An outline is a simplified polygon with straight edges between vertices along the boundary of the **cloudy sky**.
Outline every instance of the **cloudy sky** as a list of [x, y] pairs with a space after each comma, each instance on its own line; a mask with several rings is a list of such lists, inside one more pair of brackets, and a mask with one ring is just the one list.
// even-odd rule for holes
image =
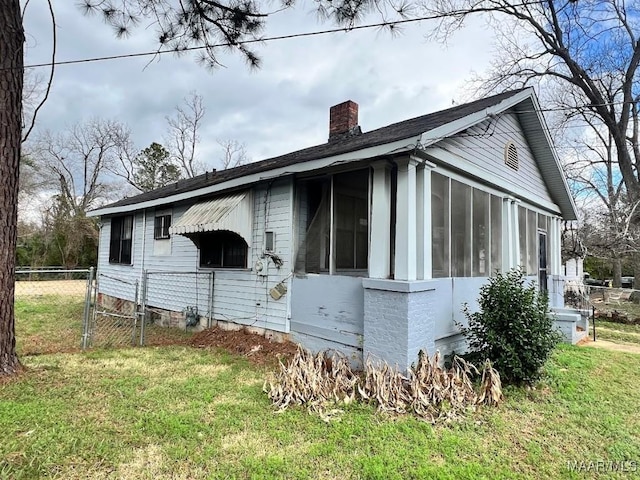
[[[364, 131], [451, 106], [452, 101], [460, 102], [469, 98], [464, 86], [473, 71], [482, 73], [492, 56], [490, 32], [481, 23], [469, 24], [445, 46], [425, 40], [424, 34], [432, 25], [425, 23], [405, 25], [400, 36], [392, 37], [389, 33], [375, 29], [268, 42], [255, 47], [263, 62], [260, 70], [250, 70], [238, 54], [223, 53], [220, 59], [226, 66], [212, 72], [197, 63], [192, 56], [164, 55], [150, 63], [149, 57], [57, 66], [51, 94], [38, 119], [38, 128], [54, 131], [96, 117], [123, 121], [131, 128], [137, 147], [143, 148], [156, 141], [161, 143], [166, 127], [165, 117], [193, 90], [203, 97], [206, 110], [201, 136], [200, 159], [214, 169], [221, 154], [215, 140], [236, 140], [245, 144], [249, 158], [258, 160], [325, 142], [328, 134], [328, 111], [330, 106], [349, 99], [358, 103], [360, 124]], [[151, 29], [141, 28], [127, 39], [116, 39], [111, 29], [97, 16], [85, 16], [74, 1], [54, 0], [58, 40], [58, 61], [141, 52], [155, 49]], [[51, 52], [51, 23], [46, 0], [31, 0], [24, 18], [27, 40], [26, 65], [49, 61]], [[301, 1], [295, 9], [280, 14], [271, 20], [264, 35], [271, 36], [333, 28], [331, 24], [318, 22], [310, 2]], [[47, 69], [31, 69], [34, 74], [46, 77]]]

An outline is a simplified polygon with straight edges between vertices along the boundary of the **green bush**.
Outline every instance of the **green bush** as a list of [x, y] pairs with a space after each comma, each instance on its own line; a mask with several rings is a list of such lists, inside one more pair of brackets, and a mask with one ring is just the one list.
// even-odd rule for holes
[[549, 315], [548, 298], [546, 292], [538, 292], [536, 284], [525, 285], [525, 278], [520, 268], [504, 273], [499, 273], [489, 279], [489, 283], [480, 288], [479, 312], [470, 312], [467, 304], [462, 307], [469, 325], [460, 327], [469, 344], [470, 356], [474, 362], [489, 358], [505, 383], [529, 383], [539, 378], [541, 368], [548, 358], [561, 337], [553, 328], [553, 321]]

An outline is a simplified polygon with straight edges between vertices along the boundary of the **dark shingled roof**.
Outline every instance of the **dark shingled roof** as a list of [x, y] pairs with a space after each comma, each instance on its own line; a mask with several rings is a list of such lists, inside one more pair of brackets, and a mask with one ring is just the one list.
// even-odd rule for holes
[[368, 132], [300, 150], [283, 155], [220, 171], [210, 172], [193, 178], [182, 180], [172, 184], [100, 207], [99, 209], [131, 205], [191, 191], [248, 175], [303, 162], [346, 153], [393, 142], [416, 136], [495, 105], [523, 90], [513, 90], [458, 106], [393, 124]]

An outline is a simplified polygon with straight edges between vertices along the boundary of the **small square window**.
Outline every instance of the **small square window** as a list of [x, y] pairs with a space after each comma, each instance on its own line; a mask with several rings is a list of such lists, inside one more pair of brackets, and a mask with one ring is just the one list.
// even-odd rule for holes
[[265, 251], [268, 252], [273, 252], [275, 248], [275, 236], [274, 232], [270, 231], [266, 231], [268, 232], [265, 232]]
[[161, 239], [169, 239], [170, 237], [169, 229], [171, 225], [171, 214], [155, 216], [154, 229], [154, 239], [158, 240]]

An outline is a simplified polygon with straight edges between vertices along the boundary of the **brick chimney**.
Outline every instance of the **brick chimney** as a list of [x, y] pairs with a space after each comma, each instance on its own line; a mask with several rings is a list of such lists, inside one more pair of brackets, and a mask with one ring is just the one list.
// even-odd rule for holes
[[361, 134], [361, 130], [358, 124], [358, 104], [350, 100], [331, 107], [330, 109], [329, 132], [329, 142], [335, 141], [347, 137]]

